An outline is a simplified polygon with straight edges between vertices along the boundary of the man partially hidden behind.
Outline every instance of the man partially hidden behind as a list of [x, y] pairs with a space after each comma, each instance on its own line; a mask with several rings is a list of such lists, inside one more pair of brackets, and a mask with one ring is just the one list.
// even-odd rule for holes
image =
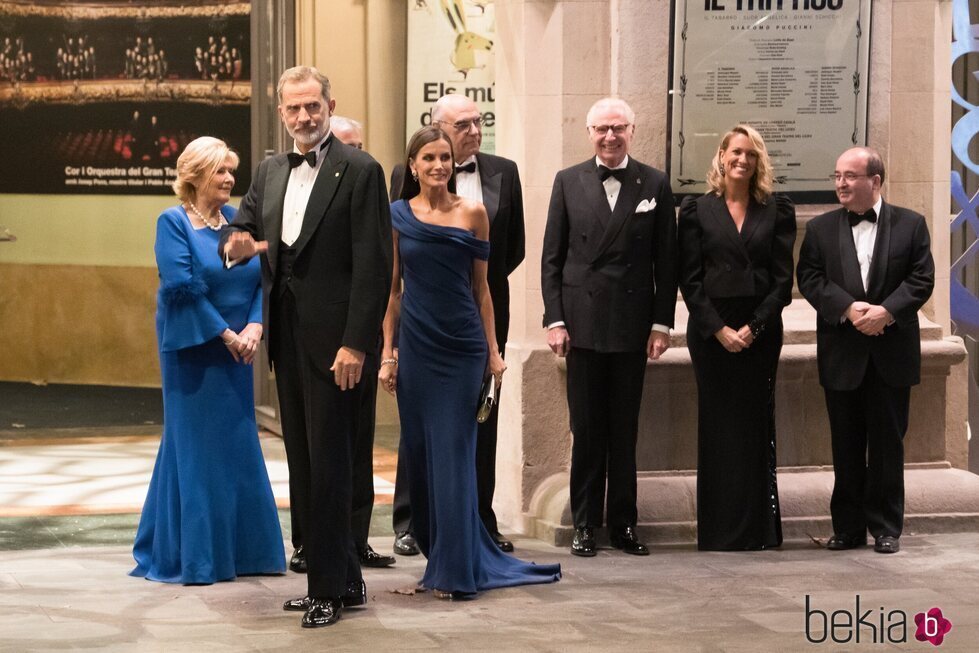
[[639, 413], [647, 358], [657, 360], [669, 346], [677, 295], [675, 203], [666, 175], [629, 157], [636, 116], [625, 100], [608, 98], [597, 101], [587, 113], [586, 126], [596, 157], [557, 173], [548, 212], [542, 258], [542, 285], [548, 346], [559, 356], [567, 356], [567, 393], [573, 439], [570, 487], [575, 532], [571, 553], [588, 557], [596, 555], [595, 529], [602, 527], [607, 485], [607, 521], [611, 545], [633, 555], [648, 555], [648, 548], [637, 538], [637, 484], [636, 449]]
[[333, 139], [328, 128], [335, 103], [331, 98], [329, 80], [314, 68], [301, 66], [285, 71], [278, 83], [279, 115], [295, 143], [294, 152], [269, 157], [260, 164], [235, 220], [222, 238], [219, 250], [230, 262], [262, 254], [264, 324], [269, 353], [275, 373], [289, 471], [293, 537], [302, 544], [308, 565], [308, 595], [284, 602], [284, 610], [304, 611], [303, 627], [327, 626], [340, 619], [342, 608], [366, 604], [366, 591], [351, 530], [352, 460], [363, 386], [361, 380], [368, 357], [373, 355], [390, 288], [393, 255], [389, 206], [381, 166], [367, 154]]
[[330, 121], [330, 131], [336, 138], [347, 145], [363, 150], [363, 127], [360, 122], [343, 116], [333, 115]]
[[834, 533], [826, 546], [833, 551], [865, 546], [867, 529], [875, 537], [875, 552], [890, 553], [898, 552], [904, 512], [903, 439], [908, 426], [910, 387], [920, 382], [920, 337], [917, 313], [933, 292], [934, 268], [926, 222], [922, 215], [884, 202], [880, 196], [885, 172], [881, 156], [869, 147], [847, 149], [838, 159], [834, 173], [836, 192], [842, 208], [820, 215], [808, 223], [797, 269], [798, 287], [817, 312], [817, 356], [820, 382], [824, 389], [830, 424], [835, 483], [830, 505]]
[[[450, 94], [440, 98], [432, 108], [432, 119], [451, 139], [456, 167], [456, 191], [459, 196], [482, 203], [485, 207], [490, 221], [490, 253], [487, 265], [487, 277], [494, 311], [497, 342], [500, 351], [504, 356], [509, 326], [509, 292], [508, 277], [523, 261], [525, 254], [525, 234], [522, 192], [517, 165], [509, 159], [480, 152], [482, 136], [482, 118], [476, 103], [464, 95]], [[499, 397], [487, 420], [478, 425], [476, 455], [477, 490], [480, 518], [499, 548], [505, 552], [513, 552], [513, 543], [500, 533], [497, 518], [492, 506], [495, 489], [495, 478]], [[400, 453], [393, 509], [395, 537], [394, 552], [404, 555], [419, 553], [409, 524], [411, 516], [403, 457]], [[392, 172], [392, 200], [397, 199], [404, 176], [404, 167], [399, 165]]]

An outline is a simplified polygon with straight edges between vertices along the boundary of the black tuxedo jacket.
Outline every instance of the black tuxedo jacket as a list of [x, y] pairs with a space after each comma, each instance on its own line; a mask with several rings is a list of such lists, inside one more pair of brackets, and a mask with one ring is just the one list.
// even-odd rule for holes
[[[510, 299], [508, 277], [522, 262], [525, 256], [525, 231], [522, 192], [518, 170], [514, 162], [505, 158], [479, 152], [476, 157], [484, 203], [490, 222], [490, 254], [487, 266], [487, 278], [493, 305], [498, 346], [503, 350], [508, 336]], [[397, 165], [391, 174], [391, 202], [399, 198], [405, 170], [404, 165]]]
[[[280, 249], [283, 206], [290, 168], [286, 154], [280, 154], [267, 159], [260, 164], [234, 221], [222, 236], [219, 247], [221, 253], [228, 237], [234, 230], [247, 231], [257, 240], [268, 240], [268, 253], [262, 255], [263, 315], [266, 341], [273, 345], [275, 336], [268, 319], [272, 289], [278, 284], [286, 284], [293, 294], [304, 346], [313, 356], [312, 364], [322, 373], [328, 375], [338, 349], [343, 346], [363, 352], [373, 351], [389, 295], [393, 256], [390, 213], [383, 172], [379, 164], [367, 154], [332, 138], [313, 188], [299, 237], [293, 245], [297, 252], [291, 278], [277, 279], [278, 253]], [[275, 347], [270, 345], [270, 359], [274, 363]]]
[[[675, 202], [665, 174], [630, 157], [614, 212], [610, 210], [594, 158], [559, 172], [555, 179], [548, 213], [542, 253], [542, 289], [544, 304], [544, 327], [563, 320], [570, 335], [571, 346], [603, 352], [631, 352], [645, 350], [653, 323], [673, 327], [677, 291]], [[645, 201], [656, 204], [652, 210], [637, 213], [636, 208]]]
[[[920, 382], [920, 336], [917, 312], [930, 296], [934, 285], [934, 265], [930, 249], [930, 240], [924, 216], [909, 210], [884, 203], [881, 208], [867, 291], [863, 286], [853, 238], [846, 210], [841, 208], [816, 217], [808, 223], [797, 269], [798, 286], [802, 294], [817, 311], [817, 353], [820, 381], [823, 386], [833, 390], [843, 391], [856, 389], [863, 380], [868, 361], [872, 360], [881, 377], [892, 387], [912, 386]], [[883, 306], [896, 320], [878, 336], [864, 336], [847, 320], [840, 321], [849, 305], [857, 300]]]
[[782, 308], [791, 302], [793, 271], [793, 246], [797, 235], [794, 208], [787, 198], [780, 196], [771, 197], [764, 206], [751, 199], [739, 234], [723, 198], [711, 192], [699, 197], [687, 197], [681, 205], [678, 222], [680, 288], [690, 313], [688, 332], [694, 331], [706, 340], [726, 325], [711, 301], [719, 298], [754, 297], [760, 300], [753, 317], [766, 323], [780, 316]]

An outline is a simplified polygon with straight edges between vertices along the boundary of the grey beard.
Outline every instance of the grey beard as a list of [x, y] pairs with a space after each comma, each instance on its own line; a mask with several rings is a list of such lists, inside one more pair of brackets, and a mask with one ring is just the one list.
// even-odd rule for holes
[[321, 128], [318, 128], [311, 132], [303, 132], [295, 131], [289, 132], [291, 137], [298, 143], [305, 145], [313, 145], [320, 141], [325, 133]]

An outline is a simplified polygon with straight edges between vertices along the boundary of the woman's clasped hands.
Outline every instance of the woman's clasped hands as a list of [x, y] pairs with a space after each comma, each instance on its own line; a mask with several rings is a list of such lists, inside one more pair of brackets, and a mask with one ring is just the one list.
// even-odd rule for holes
[[230, 329], [226, 329], [222, 336], [222, 340], [236, 362], [240, 362], [251, 365], [258, 350], [263, 331], [261, 323], [248, 323], [239, 334]]
[[727, 326], [723, 327], [715, 333], [715, 337], [726, 350], [732, 353], [738, 353], [752, 345], [754, 338], [749, 325], [745, 325], [736, 331], [732, 328]]

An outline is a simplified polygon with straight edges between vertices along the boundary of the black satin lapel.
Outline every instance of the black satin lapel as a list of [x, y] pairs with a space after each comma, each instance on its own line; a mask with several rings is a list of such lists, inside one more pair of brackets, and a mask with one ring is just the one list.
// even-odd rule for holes
[[845, 289], [854, 297], [861, 300], [866, 300], [866, 293], [864, 289], [852, 231], [846, 216], [846, 211], [842, 209], [837, 213], [839, 248], [839, 254]]
[[878, 218], [877, 225], [877, 232], [868, 281], [868, 297], [878, 301], [883, 300], [882, 293], [883, 284], [887, 277], [888, 254], [890, 249], [890, 208], [885, 202], [881, 209], [881, 214]]
[[502, 172], [494, 170], [491, 163], [487, 163], [487, 159], [477, 154], [477, 161], [479, 168], [479, 175], [483, 199], [483, 203], [488, 215], [490, 224], [492, 224], [498, 212], [502, 183]]
[[313, 186], [308, 204], [304, 215], [302, 228], [295, 245], [297, 258], [318, 227], [331, 203], [347, 166], [349, 162], [337, 152], [340, 148], [337, 143], [333, 143]]
[[[774, 212], [775, 202], [774, 198], [769, 198], [769, 203], [765, 205], [757, 203], [753, 199], [749, 201], [745, 219], [742, 226], [740, 237], [746, 248], [751, 239], [755, 234], [760, 224], [766, 221], [770, 221], [774, 224], [775, 217]], [[744, 253], [747, 255], [747, 248]]]
[[282, 218], [284, 203], [284, 198], [291, 170], [284, 155], [280, 155], [269, 164], [270, 168], [265, 184], [262, 220], [266, 239], [269, 245], [267, 256], [273, 277], [276, 271], [278, 250], [281, 242]]
[[579, 172], [579, 179], [582, 190], [588, 202], [592, 205], [594, 213], [600, 225], [599, 231], [609, 223], [611, 217], [611, 213], [603, 184], [598, 175], [597, 170], [597, 166], [592, 165], [588, 165]]
[[635, 210], [638, 203], [642, 182], [638, 167], [632, 159], [630, 159], [615, 205], [615, 209], [612, 213], [596, 252], [596, 257], [601, 255], [615, 240], [628, 219], [652, 219], [654, 210], [643, 214], [636, 218]]
[[710, 204], [711, 208], [710, 215], [716, 226], [728, 238], [735, 250], [739, 252], [748, 261], [748, 253], [742, 236], [738, 231], [733, 219], [727, 208], [725, 198], [716, 196], [712, 196]]

